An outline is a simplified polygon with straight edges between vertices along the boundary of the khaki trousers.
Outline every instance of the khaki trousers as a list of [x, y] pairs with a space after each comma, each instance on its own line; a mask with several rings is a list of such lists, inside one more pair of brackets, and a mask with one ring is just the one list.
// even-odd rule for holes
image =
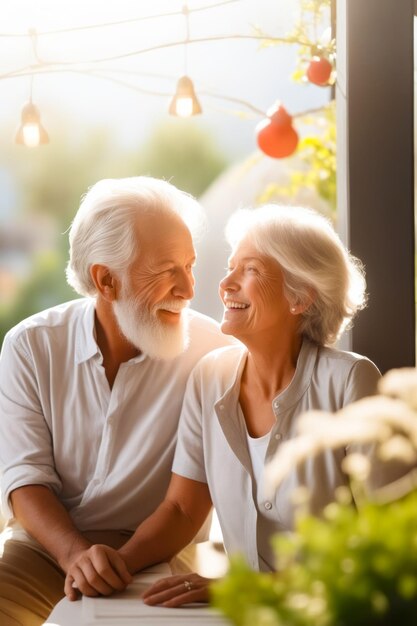
[[21, 541], [9, 540], [4, 543], [3, 554], [0, 559], [0, 626], [40, 626], [45, 621], [55, 605], [63, 596], [65, 576], [55, 561], [46, 554]]
[[[65, 574], [55, 561], [46, 553], [29, 544], [9, 538], [4, 544], [3, 555], [0, 554], [0, 626], [40, 626], [45, 622], [55, 605], [64, 595]], [[123, 545], [132, 533], [125, 531], [92, 531], [83, 533], [93, 543], [105, 544], [117, 549]], [[169, 563], [173, 573], [186, 573], [195, 569], [194, 557], [196, 553], [195, 544], [191, 544]], [[0, 553], [2, 544], [0, 534]]]

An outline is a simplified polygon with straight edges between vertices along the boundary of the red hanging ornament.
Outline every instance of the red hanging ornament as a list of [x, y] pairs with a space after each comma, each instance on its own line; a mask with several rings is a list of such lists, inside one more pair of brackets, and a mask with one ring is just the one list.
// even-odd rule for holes
[[306, 74], [309, 82], [319, 86], [328, 86], [330, 78], [332, 73], [333, 67], [331, 63], [327, 58], [319, 56], [314, 56], [310, 62]]
[[258, 147], [267, 155], [274, 158], [284, 158], [289, 156], [294, 153], [297, 147], [299, 139], [298, 134], [292, 125], [292, 118], [283, 106], [278, 104], [268, 113], [268, 117], [261, 121], [256, 128]]

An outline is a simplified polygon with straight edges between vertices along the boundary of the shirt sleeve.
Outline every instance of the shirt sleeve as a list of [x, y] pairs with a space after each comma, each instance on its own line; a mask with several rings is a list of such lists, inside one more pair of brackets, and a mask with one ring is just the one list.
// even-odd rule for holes
[[[370, 461], [370, 472], [365, 485], [367, 490], [370, 495], [377, 490], [403, 477], [416, 466], [398, 460], [388, 461], [381, 460], [378, 454], [378, 447], [376, 443], [364, 444], [355, 443], [347, 446], [347, 453], [360, 453], [365, 455]], [[379, 371], [372, 362], [364, 358], [356, 362], [351, 371], [348, 379], [345, 397], [346, 401], [345, 404], [349, 404], [367, 396], [374, 395], [377, 391], [377, 385], [381, 375]]]
[[60, 491], [61, 483], [55, 470], [50, 429], [45, 421], [39, 396], [35, 365], [29, 349], [25, 345], [21, 335], [15, 336], [5, 335], [0, 360], [0, 460], [1, 482], [1, 501], [3, 515], [7, 518], [14, 517], [9, 498], [11, 491], [24, 485], [35, 484], [45, 485], [56, 491]]
[[202, 421], [203, 416], [202, 411], [201, 390], [204, 383], [198, 374], [198, 367], [191, 374], [187, 384], [179, 425], [177, 442], [172, 471], [180, 476], [201, 482], [207, 483], [205, 467], [203, 434]]
[[345, 406], [362, 398], [376, 394], [378, 382], [381, 378], [381, 374], [373, 362], [365, 358], [361, 358], [356, 361], [352, 367], [347, 378], [344, 396], [344, 406]]

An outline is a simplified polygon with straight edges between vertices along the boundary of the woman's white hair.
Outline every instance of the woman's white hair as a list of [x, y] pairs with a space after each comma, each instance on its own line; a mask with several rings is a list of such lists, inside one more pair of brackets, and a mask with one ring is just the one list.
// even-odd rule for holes
[[85, 195], [70, 228], [69, 236], [70, 248], [70, 256], [66, 271], [67, 281], [79, 294], [86, 296], [96, 296], [96, 289], [89, 270], [93, 264], [103, 264], [118, 275], [127, 270], [139, 253], [136, 228], [137, 216], [144, 213], [151, 213], [165, 215], [179, 215], [194, 236], [204, 225], [204, 216], [202, 208], [194, 198], [166, 181], [143, 176], [118, 179], [104, 179], [93, 185]]
[[332, 345], [349, 325], [356, 312], [366, 305], [366, 285], [363, 267], [360, 261], [349, 253], [334, 230], [329, 220], [311, 209], [273, 205], [265, 205], [255, 209], [244, 209], [236, 211], [229, 220], [226, 229], [226, 238], [233, 249], [243, 238], [248, 238], [260, 253], [274, 259], [279, 265], [283, 273], [285, 295], [290, 306], [309, 303], [306, 309], [301, 315], [300, 331], [309, 339], [321, 345]]

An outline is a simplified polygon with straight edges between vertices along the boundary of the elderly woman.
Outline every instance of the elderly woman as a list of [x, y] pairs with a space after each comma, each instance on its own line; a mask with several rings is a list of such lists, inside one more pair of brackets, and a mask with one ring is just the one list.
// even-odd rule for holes
[[[293, 529], [294, 507], [291, 496], [297, 487], [304, 486], [310, 491], [312, 512], [319, 512], [334, 496], [335, 488], [348, 483], [341, 469], [345, 450], [330, 450], [293, 471], [279, 488], [274, 498], [265, 499], [262, 482], [263, 468], [283, 442], [294, 436], [299, 415], [310, 408], [334, 411], [355, 400], [374, 393], [380, 374], [374, 364], [363, 356], [330, 348], [365, 301], [365, 283], [360, 263], [349, 255], [328, 221], [311, 210], [271, 205], [235, 213], [228, 225], [227, 236], [232, 248], [227, 274], [220, 284], [220, 295], [224, 305], [222, 331], [237, 338], [241, 343], [214, 351], [201, 360], [190, 377], [183, 407], [171, 482], [164, 502], [119, 551], [132, 574], [150, 564], [169, 559], [193, 538], [213, 504], [217, 512], [228, 554], [243, 553], [252, 568], [270, 572], [274, 566], [270, 538], [273, 533]], [[162, 580], [148, 590], [144, 597], [146, 603], [173, 606], [208, 599], [208, 581], [195, 573]]]

